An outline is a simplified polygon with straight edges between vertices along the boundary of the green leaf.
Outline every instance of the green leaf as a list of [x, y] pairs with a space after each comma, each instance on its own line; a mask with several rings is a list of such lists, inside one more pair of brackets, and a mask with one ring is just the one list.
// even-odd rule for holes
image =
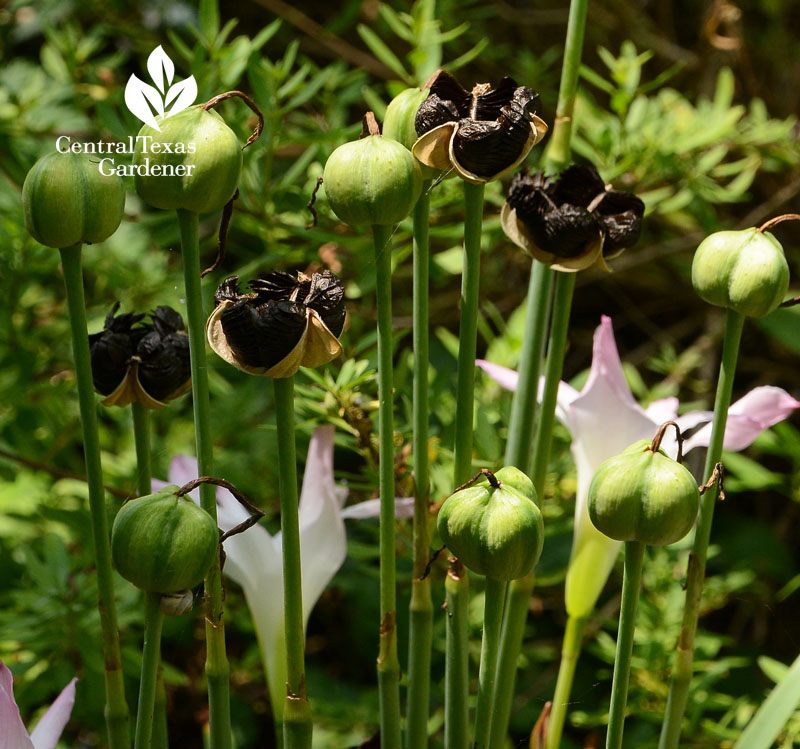
[[770, 693], [747, 726], [739, 739], [733, 749], [769, 749], [789, 719], [800, 704], [800, 657], [798, 657], [791, 666], [782, 680]]
[[220, 27], [220, 21], [219, 10], [217, 0], [200, 0], [199, 11], [199, 17], [200, 27], [209, 45], [213, 43], [219, 33]]
[[465, 53], [453, 60], [446, 66], [448, 70], [452, 71], [457, 70], [466, 65], [479, 56], [488, 45], [490, 40], [486, 37], [483, 37], [477, 44]]
[[357, 28], [358, 32], [362, 39], [369, 48], [375, 57], [394, 72], [402, 80], [410, 86], [412, 82], [411, 77], [395, 54], [391, 50], [378, 36], [373, 30], [363, 24], [359, 24]]
[[384, 3], [379, 6], [379, 11], [380, 15], [396, 36], [411, 44], [414, 42], [414, 36], [410, 28], [403, 20], [397, 12]]

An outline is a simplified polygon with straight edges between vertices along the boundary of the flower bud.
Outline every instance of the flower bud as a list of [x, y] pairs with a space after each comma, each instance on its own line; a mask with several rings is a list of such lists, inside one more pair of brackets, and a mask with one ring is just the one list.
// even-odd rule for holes
[[220, 210], [230, 201], [236, 191], [242, 166], [241, 146], [236, 135], [215, 111], [196, 105], [168, 117], [157, 117], [160, 132], [145, 124], [138, 133], [133, 163], [137, 166], [147, 166], [147, 174], [135, 173], [136, 191], [144, 202], [154, 207], [167, 210], [183, 209], [196, 213], [202, 213]]
[[113, 524], [111, 544], [113, 562], [119, 573], [140, 590], [165, 594], [178, 592], [196, 587], [204, 578], [217, 554], [219, 533], [215, 523], [209, 514], [186, 496], [179, 496], [178, 486], [170, 485], [156, 493], [127, 502], [118, 513]]
[[120, 303], [116, 303], [106, 319], [103, 331], [89, 336], [93, 378], [95, 390], [106, 397], [100, 402], [104, 405], [122, 407], [136, 401], [151, 409], [163, 409], [167, 402], [187, 393], [191, 387], [191, 370], [188, 338], [181, 315], [167, 306], [160, 306], [151, 315], [152, 323], [143, 323], [144, 315], [125, 314], [116, 316]]
[[778, 307], [786, 295], [789, 282], [789, 268], [781, 245], [771, 233], [752, 228], [739, 231], [721, 231], [710, 235], [700, 244], [695, 253], [692, 266], [692, 284], [702, 299], [711, 304], [729, 308], [747, 317], [762, 317]]
[[620, 541], [635, 541], [656, 546], [671, 544], [683, 538], [693, 526], [698, 512], [700, 497], [697, 483], [689, 471], [659, 448], [653, 449], [653, 440], [641, 440], [628, 447], [620, 454], [602, 463], [595, 474], [589, 488], [589, 515], [594, 526], [607, 537]]
[[444, 543], [470, 570], [494, 579], [509, 580], [522, 577], [531, 571], [541, 555], [543, 543], [543, 522], [541, 513], [536, 503], [536, 492], [530, 479], [515, 467], [508, 466], [501, 469], [495, 474], [488, 473], [479, 481], [452, 494], [443, 504], [439, 512], [437, 526]]
[[318, 367], [341, 355], [342, 347], [338, 340], [344, 327], [346, 316], [343, 285], [339, 278], [329, 271], [314, 274], [310, 277], [302, 273], [293, 274], [277, 271], [249, 282], [250, 293], [240, 293], [238, 275], [225, 279], [215, 292], [215, 308], [207, 323], [206, 331], [210, 347], [228, 363], [250, 374], [280, 378], [292, 376], [300, 366]]
[[115, 232], [123, 218], [125, 191], [122, 179], [116, 174], [106, 176], [100, 172], [97, 160], [84, 154], [53, 152], [39, 159], [26, 176], [22, 193], [24, 219], [27, 230], [41, 244], [56, 248], [64, 248], [80, 243], [89, 244], [105, 240]]
[[323, 176], [326, 194], [333, 210], [342, 221], [353, 226], [392, 226], [406, 217], [415, 205], [422, 189], [422, 173], [419, 165], [408, 149], [395, 140], [380, 135], [372, 113], [368, 113], [365, 119], [369, 127], [370, 134], [358, 140], [343, 144], [330, 155], [325, 166]]

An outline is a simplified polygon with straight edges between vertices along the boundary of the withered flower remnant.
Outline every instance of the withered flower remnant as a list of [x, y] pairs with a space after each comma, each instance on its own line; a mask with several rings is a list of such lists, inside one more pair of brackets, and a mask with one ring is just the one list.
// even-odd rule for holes
[[342, 347], [338, 339], [344, 327], [346, 315], [343, 284], [339, 278], [328, 270], [310, 275], [275, 271], [260, 279], [250, 280], [248, 293], [240, 292], [238, 275], [225, 279], [215, 292], [215, 308], [207, 323], [207, 336], [210, 346], [221, 358], [241, 370], [251, 374], [279, 378], [292, 376], [300, 366], [317, 367], [341, 355]]
[[426, 85], [431, 91], [416, 113], [415, 126], [419, 138], [413, 146], [412, 153], [422, 163], [434, 169], [445, 170], [454, 169], [461, 178], [474, 184], [479, 184], [499, 178], [520, 164], [548, 130], [546, 123], [534, 113], [539, 94], [527, 87], [518, 87], [513, 78], [505, 77], [495, 90], [487, 83], [476, 84], [470, 93], [464, 89], [449, 72], [442, 70]]
[[151, 323], [143, 323], [145, 315], [128, 313], [116, 316], [120, 304], [116, 303], [107, 317], [102, 331], [89, 336], [94, 388], [97, 392], [105, 396], [101, 403], [108, 406], [114, 405], [122, 407], [136, 401], [151, 409], [162, 409], [170, 401], [189, 391], [191, 384], [189, 342], [181, 315], [168, 306], [159, 306], [151, 315]]
[[540, 261], [559, 271], [578, 271], [595, 263], [607, 271], [606, 260], [615, 257], [638, 241], [645, 205], [633, 194], [614, 190], [605, 184], [593, 166], [571, 166], [558, 177], [545, 176], [541, 171], [531, 175], [523, 172], [514, 176], [501, 215], [503, 229], [511, 241]]

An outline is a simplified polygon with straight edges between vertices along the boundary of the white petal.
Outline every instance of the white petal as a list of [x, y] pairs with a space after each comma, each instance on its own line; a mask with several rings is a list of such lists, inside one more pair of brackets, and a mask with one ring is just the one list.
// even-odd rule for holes
[[0, 746], [4, 749], [31, 749], [33, 745], [23, 724], [13, 694], [13, 678], [9, 669], [0, 660]]
[[647, 406], [645, 412], [649, 418], [656, 423], [660, 424], [672, 420], [676, 420], [679, 402], [675, 396], [654, 401]]
[[75, 685], [78, 678], [73, 678], [64, 688], [41, 719], [31, 734], [30, 738], [35, 749], [54, 749], [71, 715], [75, 700]]
[[[380, 516], [380, 498], [376, 498], [363, 501], [345, 508], [341, 513], [341, 517], [345, 519], [359, 519], [376, 518]], [[395, 517], [400, 519], [413, 517], [414, 511], [414, 497], [395, 497]]]
[[495, 380], [499, 385], [505, 389], [512, 391], [516, 390], [518, 382], [518, 373], [508, 368], [482, 359], [477, 359], [476, 365], [487, 373], [491, 379]]

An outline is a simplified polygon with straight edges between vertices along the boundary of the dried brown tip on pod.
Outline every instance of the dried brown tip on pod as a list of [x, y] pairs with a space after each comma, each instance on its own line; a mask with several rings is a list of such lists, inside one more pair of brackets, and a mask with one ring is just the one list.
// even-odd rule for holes
[[228, 278], [221, 283], [215, 295], [215, 308], [207, 323], [207, 336], [210, 346], [221, 358], [241, 370], [251, 374], [278, 378], [292, 376], [300, 366], [317, 367], [341, 355], [342, 347], [338, 340], [344, 327], [346, 315], [343, 284], [339, 278], [328, 270], [311, 275], [274, 271], [263, 278], [249, 281], [248, 292], [240, 292], [238, 275]]
[[518, 86], [512, 78], [505, 77], [495, 90], [488, 83], [476, 84], [470, 92], [463, 88], [453, 76], [446, 71], [440, 71], [430, 82], [430, 93], [417, 112], [415, 126], [419, 138], [412, 149], [414, 154], [424, 165], [441, 170], [453, 169], [465, 180], [474, 183], [482, 183], [496, 179], [507, 173], [523, 161], [547, 131], [547, 125], [535, 113], [538, 96], [532, 88]]
[[188, 336], [181, 315], [167, 306], [159, 306], [150, 316], [151, 322], [144, 322], [145, 315], [128, 313], [116, 316], [120, 304], [116, 303], [106, 319], [103, 331], [89, 336], [94, 386], [96, 391], [106, 397], [101, 401], [102, 405], [123, 407], [137, 401], [149, 409], [163, 409], [168, 402], [187, 392], [191, 387], [191, 374]]
[[560, 271], [577, 271], [595, 264], [609, 271], [605, 261], [638, 242], [645, 205], [633, 194], [614, 190], [605, 184], [592, 166], [571, 166], [558, 177], [545, 176], [542, 172], [517, 174], [512, 181], [506, 202], [501, 212], [501, 221], [506, 235], [516, 244], [538, 260]]

